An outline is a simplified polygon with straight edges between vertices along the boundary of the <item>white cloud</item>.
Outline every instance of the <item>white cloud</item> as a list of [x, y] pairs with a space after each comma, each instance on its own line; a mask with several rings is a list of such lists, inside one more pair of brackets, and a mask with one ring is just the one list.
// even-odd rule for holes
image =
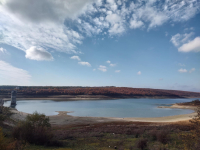
[[43, 23], [35, 25], [35, 24], [30, 22], [28, 24], [22, 21], [18, 20], [12, 20], [12, 16], [8, 15], [4, 16], [0, 13], [0, 24], [1, 22], [0, 31], [4, 37], [5, 38], [1, 39], [1, 43], [4, 43], [12, 46], [22, 50], [24, 51], [30, 47], [35, 46], [50, 48], [52, 48], [58, 51], [72, 53], [76, 53], [75, 48], [76, 50], [76, 44], [81, 44], [81, 39], [83, 38], [78, 32], [71, 30], [68, 29], [68, 28], [61, 24], [49, 23]]
[[122, 25], [124, 24], [117, 23], [113, 25], [112, 26], [109, 30], [110, 35], [120, 34], [124, 32], [125, 30], [124, 26]]
[[108, 60], [108, 61], [105, 62], [110, 63], [112, 62]]
[[46, 60], [44, 61], [49, 61], [53, 60], [53, 58], [51, 54], [52, 53], [50, 53], [42, 48], [38, 48], [34, 46], [32, 47], [30, 47], [27, 51], [26, 49], [26, 53], [25, 57], [29, 59], [40, 61]]
[[177, 65], [181, 66], [185, 66], [185, 64], [180, 63]]
[[[69, 58], [80, 61], [77, 63], [80, 65], [91, 67], [91, 64], [88, 62], [81, 61], [81, 60], [79, 56], [73, 56]], [[96, 69], [93, 69], [94, 72]]]
[[178, 50], [180, 52], [189, 52], [193, 51], [196, 52], [200, 52], [200, 37], [196, 37], [195, 39], [187, 43], [182, 45]]
[[0, 48], [0, 52], [6, 54], [8, 53], [7, 50], [1, 47]]
[[[171, 0], [161, 1], [152, 0], [150, 1], [136, 1], [132, 2], [125, 0], [107, 0], [105, 5], [103, 0], [58, 0], [54, 1], [46, 0], [35, 0], [33, 4], [31, 0], [22, 0], [18, 1], [14, 0], [4, 0], [0, 7], [0, 32], [2, 37], [0, 42], [15, 47], [24, 51], [33, 46], [43, 47], [45, 50], [50, 48], [59, 51], [69, 53], [80, 53], [77, 50], [77, 45], [82, 43], [83, 39], [88, 36], [92, 36], [98, 34], [109, 33], [110, 38], [114, 35], [121, 35], [130, 28], [134, 29], [142, 27], [148, 27], [148, 30], [168, 22], [172, 23], [185, 21], [196, 15], [199, 11], [200, 2], [198, 0], [176, 1]], [[186, 38], [183, 42], [189, 42]], [[175, 44], [180, 43], [178, 40]]]
[[90, 67], [92, 65], [88, 62], [78, 62], [78, 64]]
[[113, 4], [115, 3], [115, 0], [107, 0], [108, 3]]
[[117, 73], [121, 72], [121, 70], [115, 70], [116, 74]]
[[78, 56], [73, 56], [69, 58], [74, 59], [80, 61], [81, 61], [80, 57]]
[[141, 75], [141, 71], [138, 71], [137, 74], [140, 75]]
[[199, 8], [200, 2], [196, 0], [189, 0], [186, 2], [180, 0], [180, 1], [167, 0], [165, 1], [159, 1], [155, 0], [149, 1], [145, 0], [147, 1], [138, 1], [131, 4], [129, 9], [134, 12], [132, 13], [135, 15], [136, 15], [139, 21], [142, 21], [149, 25], [149, 29], [154, 27], [159, 26], [170, 20], [174, 22], [183, 21], [185, 21], [191, 18], [196, 14], [199, 12]]
[[42, 1], [36, 1], [30, 6], [30, 0], [21, 0], [19, 3], [14, 0], [7, 0], [4, 4], [0, 6], [1, 13], [0, 14], [0, 32], [2, 36], [1, 43], [4, 43], [25, 51], [27, 49], [33, 46], [36, 46], [46, 48], [52, 48], [61, 52], [76, 53], [75, 49], [77, 44], [81, 44], [83, 38], [81, 34], [65, 26], [63, 23], [67, 15], [67, 13], [71, 14], [70, 12], [71, 7], [67, 8], [68, 6], [73, 5], [78, 6], [83, 1], [77, 2], [78, 0], [73, 1], [69, 0], [60, 1], [62, 0], [54, 1], [50, 1], [46, 0]]
[[162, 25], [164, 23], [169, 19], [168, 15], [163, 11], [159, 11], [159, 10], [152, 7], [155, 5], [150, 4], [148, 6], [147, 4], [145, 8], [145, 6], [138, 9], [138, 12], [136, 13], [139, 18], [143, 18], [142, 19], [150, 22], [149, 27], [150, 28], [151, 28]]
[[105, 20], [111, 24], [111, 25], [108, 31], [110, 34], [110, 35], [114, 35], [123, 33], [125, 30], [125, 29], [124, 25], [123, 20], [120, 15], [114, 13], [113, 15], [112, 11], [107, 11], [107, 15], [108, 14], [105, 19]]
[[93, 69], [93, 71], [96, 71], [96, 69]]
[[115, 14], [109, 14], [108, 16], [107, 14], [106, 20], [112, 24], [114, 24], [120, 22], [121, 22], [121, 17], [119, 15]]
[[83, 32], [88, 36], [90, 36], [98, 34], [102, 32], [102, 29], [100, 29], [105, 27], [103, 26], [106, 26], [106, 23], [103, 24], [102, 27], [100, 26], [101, 27], [91, 25], [90, 23], [83, 21], [84, 22], [80, 24], [79, 29]]
[[[5, 84], [21, 85], [28, 85], [29, 81], [30, 83], [31, 76], [27, 71], [13, 66], [8, 63], [4, 61], [1, 61], [0, 59], [0, 77], [1, 81], [7, 83]], [[3, 84], [2, 82], [1, 84]]]
[[184, 43], [189, 41], [191, 37], [194, 33], [193, 32], [189, 32], [191, 33], [179, 34], [179, 33], [173, 36], [172, 37], [170, 41], [174, 44], [174, 46], [178, 47], [179, 46]]
[[118, 6], [115, 2], [115, 0], [107, 0], [107, 4], [108, 2], [107, 7], [108, 8], [113, 11], [116, 11], [118, 7]]
[[183, 69], [182, 68], [178, 70], [178, 72], [183, 73], [187, 73], [187, 72], [191, 73], [195, 71], [197, 69], [193, 68], [192, 69], [188, 71], [189, 70]]
[[98, 69], [103, 72], [106, 72], [107, 71], [107, 67], [105, 66], [100, 65]]
[[116, 64], [110, 64], [111, 68], [112, 67], [116, 66]]
[[50, 1], [48, 0], [36, 1], [33, 3], [32, 4], [32, 0], [22, 0], [18, 1], [14, 0], [5, 0], [4, 3], [3, 3], [7, 10], [8, 10], [12, 13], [17, 15], [19, 18], [24, 19], [24, 18], [30, 21], [33, 21], [37, 23], [45, 21], [45, 22], [49, 21], [54, 22], [60, 21], [63, 22], [65, 18], [74, 18], [78, 16], [80, 14], [84, 12], [87, 8], [87, 5], [93, 0], [64, 0]]
[[181, 36], [179, 33], [173, 36], [172, 37], [170, 41], [176, 46], [179, 46], [179, 40]]
[[122, 5], [122, 1], [121, 0], [117, 0], [117, 4], [120, 5]]
[[182, 68], [177, 71], [181, 73], [186, 73], [188, 71], [186, 69], [182, 69]]
[[183, 38], [181, 40], [182, 43], [184, 43], [190, 40], [191, 36], [195, 33], [193, 32], [189, 32], [191, 33], [187, 33], [183, 34]]
[[193, 68], [188, 72], [191, 73], [195, 71], [197, 69]]
[[130, 23], [130, 28], [134, 28], [134, 29], [142, 27], [144, 24], [143, 22], [139, 20], [140, 21], [135, 20], [131, 20]]

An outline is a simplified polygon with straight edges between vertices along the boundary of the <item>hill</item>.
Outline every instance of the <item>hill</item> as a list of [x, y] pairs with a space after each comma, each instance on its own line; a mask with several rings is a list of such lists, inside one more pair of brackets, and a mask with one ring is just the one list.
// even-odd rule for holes
[[[200, 93], [194, 92], [183, 91], [171, 90], [156, 89], [140, 88], [119, 87], [41, 87], [43, 86], [37, 87], [32, 87], [26, 86], [28, 87], [23, 86], [25, 87], [19, 87], [16, 89], [18, 97], [24, 97], [29, 98], [36, 97], [34, 98], [40, 97], [38, 98], [47, 97], [52, 97], [57, 98], [55, 97], [69, 98], [73, 98], [77, 97], [84, 98], [148, 98], [198, 98], [200, 97]], [[0, 98], [9, 98], [10, 94], [13, 89], [0, 89]]]

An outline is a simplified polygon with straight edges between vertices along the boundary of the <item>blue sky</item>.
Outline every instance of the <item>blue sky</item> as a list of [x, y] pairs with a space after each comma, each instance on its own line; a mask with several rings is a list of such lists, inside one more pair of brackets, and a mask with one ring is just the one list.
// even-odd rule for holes
[[151, 0], [62, 0], [53, 1], [45, 0], [41, 1], [23, 0], [18, 1], [14, 0], [0, 0], [0, 85], [27, 85], [62, 86], [117, 86], [145, 88], [154, 88], [184, 90], [200, 92], [200, 0], [167, 0], [163, 1]]

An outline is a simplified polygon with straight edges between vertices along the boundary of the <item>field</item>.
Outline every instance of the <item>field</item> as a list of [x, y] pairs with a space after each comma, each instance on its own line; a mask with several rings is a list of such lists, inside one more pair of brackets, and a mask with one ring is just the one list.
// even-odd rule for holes
[[[168, 150], [183, 149], [184, 147], [183, 140], [180, 134], [188, 133], [193, 128], [189, 122], [182, 122], [171, 124], [147, 123], [140, 123], [142, 122], [132, 123], [134, 122], [124, 123], [119, 122], [117, 123], [109, 123], [88, 125], [68, 126], [56, 126], [52, 127], [54, 135], [54, 140], [57, 140], [63, 144], [53, 143], [53, 146], [42, 146], [31, 144], [26, 143], [21, 149], [33, 150], [34, 149], [42, 149], [73, 150], [73, 149], [80, 150], [106, 150], [113, 149], [126, 150], [141, 149], [142, 146], [144, 146], [144, 149], [153, 150], [165, 150], [170, 149]], [[12, 141], [12, 139], [8, 136], [6, 141]], [[138, 143], [143, 142], [141, 145]], [[16, 142], [20, 143], [19, 141]]]

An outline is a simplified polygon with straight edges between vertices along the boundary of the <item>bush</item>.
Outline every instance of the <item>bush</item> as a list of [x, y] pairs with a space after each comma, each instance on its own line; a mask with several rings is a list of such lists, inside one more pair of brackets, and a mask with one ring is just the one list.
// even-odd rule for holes
[[157, 137], [156, 135], [158, 141], [164, 144], [166, 144], [169, 140], [169, 136], [167, 132], [165, 131], [161, 131], [157, 133]]
[[10, 109], [7, 107], [5, 107], [1, 106], [1, 110], [2, 108], [0, 115], [0, 124], [3, 124], [3, 121], [7, 119], [11, 114]]
[[19, 122], [19, 124], [14, 128], [12, 134], [15, 139], [20, 140], [28, 142], [32, 144], [36, 144], [43, 145], [47, 143], [52, 140], [53, 136], [51, 132], [51, 126], [49, 122], [49, 118], [44, 115], [45, 114], [40, 114], [36, 112], [31, 115], [28, 115], [24, 121]]
[[5, 139], [3, 133], [2, 128], [0, 128], [0, 146], [1, 150], [4, 150], [5, 148]]
[[151, 130], [149, 133], [150, 138], [152, 141], [156, 141], [157, 139], [157, 130]]
[[6, 149], [7, 150], [24, 150], [26, 146], [26, 143], [22, 141], [21, 141], [16, 140], [12, 142], [7, 144]]
[[196, 150], [200, 149], [200, 107], [198, 107], [196, 111], [197, 113], [197, 115], [193, 118], [190, 120], [192, 126], [192, 130], [188, 133], [183, 133], [180, 135], [183, 143], [184, 145], [184, 149], [191, 150]]
[[137, 130], [133, 130], [132, 132], [135, 136], [135, 138], [137, 138], [142, 134], [144, 133], [144, 129], [135, 129]]
[[190, 121], [192, 124], [194, 130], [193, 131], [194, 135], [197, 140], [199, 140], [198, 143], [200, 142], [200, 107], [198, 107], [196, 111], [197, 111], [197, 115], [191, 120]]
[[147, 146], [147, 141], [148, 143], [147, 139], [139, 139], [136, 145], [137, 147], [138, 148], [142, 150], [144, 150]]

